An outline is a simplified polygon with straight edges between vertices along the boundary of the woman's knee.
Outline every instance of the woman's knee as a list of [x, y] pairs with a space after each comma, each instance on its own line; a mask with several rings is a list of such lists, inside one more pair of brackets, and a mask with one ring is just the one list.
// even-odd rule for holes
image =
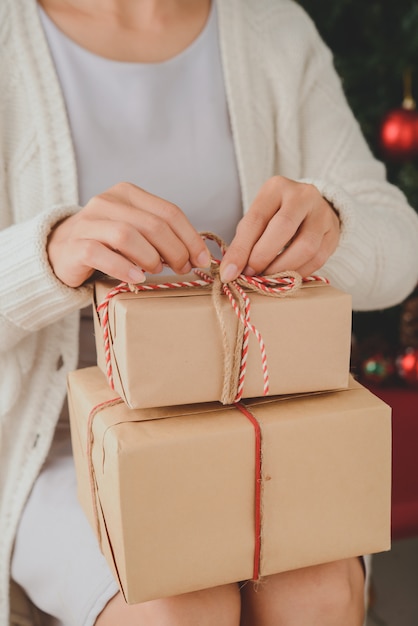
[[361, 563], [356, 559], [348, 559], [328, 564], [322, 568], [317, 579], [314, 572], [312, 584], [309, 585], [309, 594], [312, 605], [312, 611], [316, 616], [325, 618], [323, 624], [341, 624], [341, 626], [362, 626], [364, 619], [364, 572]]
[[267, 577], [256, 590], [249, 585], [242, 590], [243, 613], [242, 626], [272, 626], [279, 623], [288, 626], [296, 626], [300, 624], [320, 623], [324, 626], [361, 626], [364, 618], [364, 576], [361, 564], [356, 558], [297, 570]]
[[113, 626], [117, 623], [122, 623], [126, 626], [197, 626], [239, 626], [240, 616], [240, 596], [237, 584], [231, 584], [163, 599], [155, 600], [133, 605], [126, 605], [121, 594], [117, 594], [108, 604], [99, 616], [96, 622], [96, 626]]

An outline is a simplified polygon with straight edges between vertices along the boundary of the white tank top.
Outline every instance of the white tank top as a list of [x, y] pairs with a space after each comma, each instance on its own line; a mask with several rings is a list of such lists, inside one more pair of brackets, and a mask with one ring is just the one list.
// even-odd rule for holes
[[80, 204], [84, 204], [93, 196], [122, 181], [129, 181], [178, 205], [197, 229], [215, 231], [230, 243], [241, 214], [241, 197], [225, 91], [218, 40], [216, 6], [213, 2], [207, 23], [194, 42], [178, 55], [162, 63], [132, 63], [109, 60], [89, 52], [64, 35], [40, 8], [40, 13], [64, 95], [74, 143], [78, 172]]
[[[213, 0], [207, 24], [195, 40], [181, 53], [162, 63], [133, 63], [113, 61], [89, 52], [68, 38], [39, 7], [40, 16], [63, 92], [73, 139], [78, 173], [79, 201], [82, 206], [93, 196], [122, 181], [129, 181], [178, 205], [185, 213], [197, 230], [210, 230], [218, 234], [228, 243], [232, 240], [237, 223], [242, 215], [241, 195], [224, 84], [218, 37], [216, 4]], [[81, 312], [79, 368], [97, 364], [91, 311], [89, 307]], [[66, 425], [68, 415], [65, 405], [60, 422], [61, 426]]]

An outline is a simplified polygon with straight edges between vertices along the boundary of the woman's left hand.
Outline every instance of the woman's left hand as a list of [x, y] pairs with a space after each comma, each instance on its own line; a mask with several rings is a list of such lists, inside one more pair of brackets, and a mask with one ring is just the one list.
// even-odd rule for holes
[[269, 274], [290, 270], [298, 271], [304, 278], [320, 269], [337, 247], [340, 235], [340, 221], [336, 212], [328, 202], [313, 185], [296, 182], [280, 176], [275, 176], [264, 183], [247, 213], [239, 222], [235, 236], [224, 256], [220, 268], [220, 274], [223, 282], [234, 280], [241, 272], [248, 275]]

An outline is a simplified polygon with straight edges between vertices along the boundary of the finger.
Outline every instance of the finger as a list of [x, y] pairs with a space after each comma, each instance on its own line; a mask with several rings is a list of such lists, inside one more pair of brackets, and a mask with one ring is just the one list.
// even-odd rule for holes
[[249, 236], [245, 233], [241, 236], [242, 231], [239, 224], [237, 229], [237, 233], [224, 255], [221, 261], [220, 268], [220, 277], [222, 282], [226, 283], [236, 279], [246, 265], [253, 243]]
[[289, 205], [282, 208], [273, 216], [262, 235], [254, 246], [249, 257], [247, 267], [245, 271], [251, 274], [257, 274], [263, 272], [268, 265], [273, 262], [276, 257], [281, 254], [294, 238], [306, 213], [302, 207], [296, 205], [292, 206]]
[[[282, 179], [283, 191], [282, 206], [271, 219], [264, 232], [252, 249], [245, 272], [249, 274], [262, 273], [274, 261], [275, 257], [290, 249], [292, 253], [283, 258], [292, 265], [292, 269], [316, 254], [316, 250], [320, 247], [323, 236], [327, 230], [334, 228], [339, 234], [339, 219], [332, 208], [313, 186]], [[295, 259], [293, 255], [300, 255], [301, 259]]]
[[124, 282], [141, 283], [145, 281], [145, 275], [139, 267], [117, 252], [109, 248], [100, 242], [93, 240], [84, 240], [79, 242], [82, 255], [87, 258], [89, 263], [97, 270]]
[[125, 282], [141, 283], [145, 280], [145, 276], [141, 269], [124, 257], [106, 246], [97, 240], [89, 239], [81, 239], [75, 241], [67, 242], [61, 246], [63, 253], [61, 257], [57, 259], [54, 265], [54, 273], [62, 282], [70, 287], [76, 288], [83, 284], [93, 273], [96, 270]]
[[281, 268], [276, 271], [284, 271], [287, 269], [292, 269], [298, 271], [303, 271], [303, 275], [306, 275], [306, 270], [315, 271], [322, 266], [330, 255], [334, 252], [338, 245], [340, 234], [340, 223], [337, 215], [326, 202], [326, 211], [314, 211], [310, 212], [300, 228], [296, 236], [291, 243], [279, 257], [275, 266]]
[[331, 233], [327, 233], [324, 237], [323, 242], [321, 249], [316, 256], [312, 258], [309, 262], [303, 265], [297, 269], [298, 273], [303, 277], [306, 277], [321, 271], [322, 268], [330, 257], [335, 251], [337, 245], [334, 245], [334, 241], [332, 237]]
[[222, 281], [233, 280], [245, 267], [253, 263], [255, 267], [253, 273], [266, 266], [291, 239], [306, 215], [309, 208], [306, 201], [300, 202], [297, 197], [306, 195], [305, 186], [280, 176], [276, 176], [266, 181], [249, 210], [240, 223], [235, 237], [223, 259], [220, 270]]
[[[129, 183], [120, 183], [114, 187], [104, 195], [117, 203], [128, 203], [131, 207], [145, 211], [150, 215], [157, 216], [170, 225], [172, 230], [187, 249], [189, 262], [196, 267], [207, 267], [210, 263], [210, 254], [205, 242], [178, 206], [168, 201], [150, 193], [141, 188]], [[132, 215], [133, 223], [139, 227], [138, 220], [139, 216]]]
[[[159, 251], [139, 232], [130, 223], [108, 220], [102, 220], [84, 220], [79, 223], [73, 237], [83, 240], [97, 241], [143, 269], [151, 273], [159, 273], [163, 268]], [[85, 257], [85, 262], [89, 264], [89, 259]]]
[[315, 265], [315, 260], [319, 254], [319, 246], [315, 251], [310, 254], [307, 254], [307, 249], [304, 242], [299, 242], [295, 240], [281, 254], [277, 256], [275, 260], [259, 273], [269, 274], [291, 270], [300, 273], [302, 268]]
[[186, 273], [192, 269], [189, 252], [182, 239], [178, 237], [171, 227], [166, 221], [155, 215], [145, 211], [140, 211], [143, 216], [141, 223], [140, 230], [141, 234], [150, 245], [157, 251], [160, 258], [176, 273]]
[[82, 225], [83, 237], [96, 239], [130, 259], [147, 271], [154, 273], [162, 271], [161, 258], [174, 272], [184, 274], [192, 269], [189, 259], [189, 253], [183, 242], [177, 236], [166, 222], [158, 217], [141, 209], [135, 210], [135, 221], [140, 222], [140, 232], [127, 214], [127, 210], [121, 205], [120, 215], [128, 221], [106, 220], [94, 220], [85, 221]]
[[323, 232], [317, 232], [312, 230], [308, 230], [302, 227], [300, 231], [289, 245], [278, 257], [278, 263], [281, 265], [287, 264], [286, 269], [295, 269], [304, 265], [317, 255], [321, 247], [323, 236]]
[[296, 240], [271, 264], [263, 271], [268, 274], [290, 270], [298, 271], [302, 277], [306, 277], [319, 270], [325, 263], [335, 250], [338, 242], [332, 232], [328, 231], [322, 238], [318, 246], [314, 242], [309, 245], [305, 242]]

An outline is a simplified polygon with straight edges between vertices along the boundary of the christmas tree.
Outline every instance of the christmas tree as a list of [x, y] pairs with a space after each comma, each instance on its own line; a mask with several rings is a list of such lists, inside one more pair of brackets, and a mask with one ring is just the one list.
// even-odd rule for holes
[[[342, 80], [347, 99], [360, 124], [371, 149], [377, 158], [385, 163], [389, 180], [403, 191], [411, 204], [418, 212], [418, 144], [413, 155], [406, 151], [399, 156], [382, 149], [382, 123], [388, 113], [401, 108], [405, 96], [418, 98], [418, 3], [414, 0], [369, 0], [300, 0], [300, 4], [310, 14], [323, 38], [333, 52], [335, 66]], [[353, 323], [354, 335], [358, 340], [359, 350], [357, 366], [375, 356], [382, 355], [381, 361], [376, 364], [383, 382], [387, 372], [384, 362], [385, 357], [393, 358], [405, 347], [402, 342], [402, 325], [404, 305], [372, 313], [355, 313]], [[418, 125], [418, 112], [411, 112], [414, 123]], [[414, 94], [414, 79], [416, 83], [416, 94]], [[404, 78], [410, 78], [410, 85]]]

